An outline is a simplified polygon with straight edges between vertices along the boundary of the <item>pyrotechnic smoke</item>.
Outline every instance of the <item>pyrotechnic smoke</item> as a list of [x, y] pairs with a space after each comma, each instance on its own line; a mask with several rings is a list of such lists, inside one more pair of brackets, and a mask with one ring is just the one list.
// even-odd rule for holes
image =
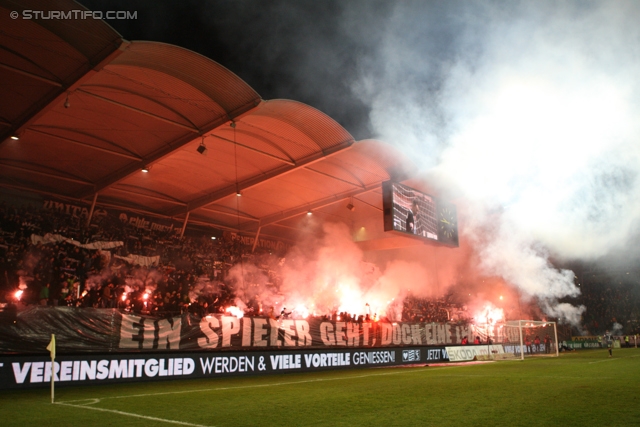
[[351, 314], [390, 316], [395, 320], [400, 313], [402, 300], [411, 288], [427, 289], [429, 284], [426, 270], [416, 263], [397, 261], [381, 267], [364, 260], [363, 253], [354, 242], [346, 225], [339, 223], [324, 223], [320, 238], [311, 238], [292, 250], [283, 269], [283, 283], [280, 290], [291, 302], [291, 307], [304, 306], [313, 313], [320, 314], [345, 311]]
[[318, 223], [314, 221], [302, 232], [303, 236], [297, 245], [291, 249], [284, 260], [263, 258], [261, 264], [279, 264], [282, 283], [279, 288], [270, 285], [269, 280], [260, 267], [247, 262], [234, 266], [229, 273], [228, 280], [237, 296], [235, 304], [241, 308], [254, 298], [262, 303], [265, 314], [273, 306], [277, 316], [284, 306], [296, 316], [304, 317], [308, 314], [323, 315], [344, 312], [354, 315], [386, 316], [397, 321], [402, 311], [402, 300], [409, 292], [421, 296], [433, 296], [427, 271], [417, 263], [404, 261], [394, 261], [381, 266], [365, 261], [363, 252], [354, 242], [347, 226], [341, 223]]
[[541, 302], [543, 310], [549, 315], [560, 319], [575, 325], [579, 325], [582, 313], [586, 310], [584, 306], [575, 307], [567, 303], [559, 303], [555, 300], [545, 300]]
[[640, 214], [640, 149], [638, 138], [640, 52], [639, 31], [640, 4], [632, 2], [598, 3], [573, 2], [425, 4], [397, 2], [385, 25], [376, 30], [383, 32], [380, 48], [361, 71], [361, 82], [354, 90], [373, 107], [370, 116], [378, 138], [393, 143], [412, 156], [453, 195], [467, 199], [466, 211], [458, 212], [469, 220], [462, 232], [473, 242], [483, 274], [502, 277], [527, 295], [538, 297], [546, 313], [576, 323], [584, 309], [554, 302], [560, 297], [577, 295], [573, 272], [555, 268], [548, 259], [595, 259], [625, 245], [632, 233], [637, 233]]
[[197, 278], [195, 282], [191, 287], [189, 291], [189, 298], [192, 303], [195, 302], [200, 295], [210, 295], [217, 294], [219, 290], [219, 283], [210, 281], [210, 279], [206, 276], [202, 276]]
[[622, 335], [623, 330], [623, 326], [620, 323], [614, 322], [611, 332], [612, 335]]

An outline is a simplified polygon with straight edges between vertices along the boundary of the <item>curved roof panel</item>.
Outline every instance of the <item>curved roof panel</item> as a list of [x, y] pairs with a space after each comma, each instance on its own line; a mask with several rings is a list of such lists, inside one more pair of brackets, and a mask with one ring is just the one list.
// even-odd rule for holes
[[341, 126], [330, 117], [314, 108], [296, 101], [286, 100], [272, 100], [264, 103], [243, 121], [251, 128], [264, 129], [279, 137], [282, 144], [290, 147], [287, 151], [298, 154], [291, 157], [301, 158], [310, 153], [318, 150], [323, 151], [329, 149], [338, 144], [349, 141], [353, 141], [353, 137]]
[[[138, 84], [151, 87], [160, 94], [168, 95], [174, 89], [169, 80], [165, 81], [154, 78], [151, 70], [171, 78], [175, 81], [180, 81], [205, 95], [208, 99], [213, 100], [224, 111], [229, 115], [228, 119], [246, 111], [245, 105], [249, 104], [258, 105], [259, 97], [255, 91], [236, 75], [221, 65], [199, 54], [177, 46], [155, 42], [138, 42], [132, 42], [124, 53], [109, 64], [116, 69], [120, 67], [131, 67], [143, 71], [135, 78]], [[193, 106], [198, 106], [203, 99], [189, 98], [191, 94], [187, 92], [181, 100], [191, 102]], [[178, 91], [174, 96], [181, 95]]]
[[[336, 202], [359, 195], [365, 196], [379, 190], [380, 183], [395, 176], [406, 160], [388, 145], [375, 141], [354, 142], [353, 137], [332, 118], [312, 107], [293, 100], [263, 100], [248, 84], [221, 65], [187, 49], [155, 42], [126, 42], [100, 20], [76, 20], [72, 26], [53, 20], [7, 20], [8, 10], [19, 9], [10, 1], [0, 0], [0, 25], [0, 61], [0, 81], [7, 86], [0, 99], [0, 131], [6, 132], [0, 142], [0, 186], [66, 198], [79, 202], [119, 208], [228, 229], [254, 231], [292, 238], [290, 222], [310, 209], [328, 212]], [[52, 3], [27, 1], [22, 7], [45, 11]], [[80, 9], [79, 4], [63, 0], [55, 3], [55, 8]], [[377, 195], [367, 204], [376, 206]], [[148, 173], [141, 172], [143, 167], [151, 167]], [[345, 213], [335, 208], [334, 216]]]
[[[321, 112], [305, 104], [288, 100], [263, 101], [264, 102], [232, 123], [227, 123], [211, 131], [203, 138], [199, 137], [154, 165], [174, 173], [156, 182], [157, 190], [161, 188], [170, 197], [187, 202], [186, 206], [169, 208], [168, 215], [179, 215], [218, 201], [228, 196], [273, 179], [325, 157], [333, 151], [346, 148], [354, 142], [350, 134], [332, 119]], [[141, 174], [133, 174], [124, 183], [135, 186], [140, 186]], [[196, 150], [203, 143], [207, 148], [207, 155], [203, 156]], [[176, 176], [186, 168], [190, 171], [188, 175]], [[185, 188], [191, 189], [187, 194]]]
[[[259, 95], [239, 78], [222, 66], [193, 52], [173, 46], [143, 42], [134, 42], [127, 45], [122, 54], [105, 64], [100, 70], [90, 73], [65, 94], [50, 105], [22, 129], [19, 143], [10, 144], [5, 140], [0, 147], [0, 155], [30, 164], [35, 168], [43, 167], [60, 152], [73, 153], [58, 162], [75, 176], [81, 176], [86, 180], [82, 184], [60, 188], [60, 194], [69, 197], [85, 198], [113, 184], [168, 155], [203, 134], [256, 106], [260, 101]], [[32, 181], [20, 184], [34, 187], [50, 185], [42, 175], [34, 174], [28, 178]], [[200, 70], [183, 81], [188, 67]], [[98, 164], [88, 168], [97, 158], [101, 159]], [[25, 168], [27, 172], [35, 169]]]
[[[0, 141], [19, 130], [23, 125], [90, 70], [98, 65], [116, 51], [123, 41], [119, 34], [101, 20], [89, 19], [35, 19], [32, 14], [29, 20], [24, 11], [46, 11], [54, 5], [56, 10], [64, 13], [73, 10], [87, 10], [76, 2], [61, 0], [54, 3], [44, 0], [28, 0], [20, 1], [0, 0], [0, 84], [2, 95], [12, 102], [0, 103]], [[18, 19], [11, 19], [10, 12], [19, 12]]]

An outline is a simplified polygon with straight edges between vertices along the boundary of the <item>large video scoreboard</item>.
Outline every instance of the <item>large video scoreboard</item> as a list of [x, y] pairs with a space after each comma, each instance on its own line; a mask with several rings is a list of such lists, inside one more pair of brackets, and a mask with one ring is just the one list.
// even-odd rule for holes
[[396, 231], [439, 242], [446, 245], [458, 247], [458, 226], [456, 209], [455, 205], [442, 202], [434, 197], [399, 183], [389, 181], [382, 183], [383, 197], [384, 231]]

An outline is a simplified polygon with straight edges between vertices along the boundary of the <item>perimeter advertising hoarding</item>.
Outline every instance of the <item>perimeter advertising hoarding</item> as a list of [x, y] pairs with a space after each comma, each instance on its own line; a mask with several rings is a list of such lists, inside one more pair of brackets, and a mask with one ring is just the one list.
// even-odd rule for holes
[[456, 362], [471, 361], [477, 356], [485, 356], [504, 353], [505, 351], [502, 345], [476, 345], [468, 346], [445, 347], [449, 361]]
[[458, 247], [458, 229], [457, 214], [455, 205], [445, 203], [429, 195], [402, 184], [388, 181], [382, 184], [383, 194], [383, 218], [385, 231], [395, 231], [451, 246]]
[[[601, 348], [603, 347], [602, 343], [595, 340], [572, 340], [570, 341], [565, 341], [568, 348], [575, 349], [586, 349]], [[545, 347], [541, 344], [542, 349]], [[615, 348], [615, 343], [614, 346]]]
[[[514, 344], [506, 343], [502, 345], [505, 353], [512, 353], [518, 357], [521, 353], [528, 354], [539, 354], [546, 353], [546, 349], [544, 344], [541, 344], [536, 347], [535, 345], [523, 345], [522, 348], [523, 350], [521, 352], [521, 346], [518, 344]], [[549, 351], [555, 353], [555, 346], [552, 344], [550, 347]]]
[[[341, 369], [407, 365], [448, 360], [445, 348], [385, 348], [379, 349], [264, 351], [168, 353], [121, 355], [87, 355], [58, 357], [54, 363], [54, 380], [58, 386], [97, 384], [222, 377], [295, 372], [308, 372]], [[51, 361], [47, 356], [0, 357], [0, 389], [15, 389], [45, 387], [49, 386], [51, 375]]]

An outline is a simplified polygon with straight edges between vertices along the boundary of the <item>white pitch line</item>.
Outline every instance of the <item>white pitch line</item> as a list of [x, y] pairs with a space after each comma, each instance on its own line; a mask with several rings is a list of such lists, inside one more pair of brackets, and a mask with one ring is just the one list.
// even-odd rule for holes
[[611, 361], [624, 359], [629, 358], [640, 357], [640, 355], [633, 355], [635, 356], [616, 357], [609, 358], [592, 362], [588, 362], [588, 364], [591, 364], [605, 362]]
[[[410, 370], [401, 370], [403, 371], [353, 376], [329, 378], [324, 378], [309, 380], [262, 384], [258, 384], [243, 386], [222, 387], [201, 389], [187, 390], [166, 392], [116, 396], [110, 396], [94, 399], [85, 399], [69, 401], [67, 402], [83, 402], [92, 400], [96, 401], [84, 405], [96, 403], [106, 399], [115, 399], [156, 396], [204, 392], [230, 390], [267, 387], [302, 384], [308, 383], [329, 381], [342, 380], [347, 380], [355, 378], [362, 378], [392, 375], [407, 374], [416, 371]], [[432, 368], [428, 370], [423, 370], [423, 372], [432, 372], [437, 370], [461, 368], [467, 366], [451, 366], [453, 367]]]
[[253, 388], [270, 387], [276, 386], [291, 385], [318, 382], [352, 379], [353, 378], [362, 378], [378, 376], [393, 375], [404, 373], [408, 373], [408, 371], [402, 372], [393, 372], [356, 376], [329, 378], [324, 378], [309, 380], [262, 384], [258, 384], [243, 386], [222, 387], [214, 388], [178, 391], [146, 394], [105, 397], [100, 399], [115, 399], [137, 397], [143, 397], [163, 395], [180, 394], [198, 392], [218, 391], [229, 390]]
[[[307, 380], [285, 382], [261, 384], [257, 384], [242, 386], [235, 386], [188, 390], [140, 394], [133, 395], [111, 396], [93, 399], [85, 399], [69, 401], [68, 402], [82, 402], [91, 401], [82, 405], [91, 405], [107, 399], [118, 399], [157, 396], [216, 391], [233, 390], [268, 387], [291, 385], [319, 382], [343, 380], [348, 380], [356, 378], [364, 378], [380, 376], [399, 375], [404, 374], [415, 373], [415, 370], [401, 370], [391, 372], [330, 378], [322, 378]], [[435, 371], [456, 369], [457, 368], [464, 368], [477, 365], [470, 365], [443, 366], [433, 367], [429, 369], [421, 369], [420, 372], [424, 372], [431, 373]], [[449, 377], [462, 376], [466, 377], [481, 376], [496, 376], [494, 375], [475, 374], [463, 375], [439, 375], [437, 374], [433, 376], [444, 377]]]
[[[84, 399], [68, 401], [60, 402], [56, 402], [54, 403], [68, 404], [75, 403], [78, 405], [76, 406], [90, 405], [94, 404], [99, 403], [101, 399], [99, 398], [90, 398], [88, 399]], [[78, 402], [88, 402], [83, 404], [82, 405], [78, 404]]]
[[126, 416], [135, 417], [147, 420], [156, 421], [167, 423], [189, 426], [194, 427], [214, 427], [212, 426], [206, 426], [198, 424], [160, 418], [142, 415], [138, 414], [115, 410], [81, 405], [74, 405], [66, 403], [56, 402], [55, 404], [79, 408], [94, 410], [104, 412], [108, 412]]
[[[563, 376], [541, 375], [537, 375], [530, 377], [522, 377], [522, 379], [537, 379], [541, 378], [558, 379], [569, 379], [582, 380], [586, 377], [574, 376]], [[483, 377], [505, 377], [508, 375], [484, 375], [470, 374], [468, 375], [460, 374], [458, 375], [433, 375], [432, 377], [446, 378], [453, 377], [457, 377], [472, 378], [476, 377], [480, 378]], [[612, 379], [615, 377], [597, 377], [600, 379]]]
[[593, 362], [588, 362], [588, 364], [591, 364], [605, 362], [614, 360], [618, 360], [616, 359], [604, 359], [606, 360], [602, 360]]

